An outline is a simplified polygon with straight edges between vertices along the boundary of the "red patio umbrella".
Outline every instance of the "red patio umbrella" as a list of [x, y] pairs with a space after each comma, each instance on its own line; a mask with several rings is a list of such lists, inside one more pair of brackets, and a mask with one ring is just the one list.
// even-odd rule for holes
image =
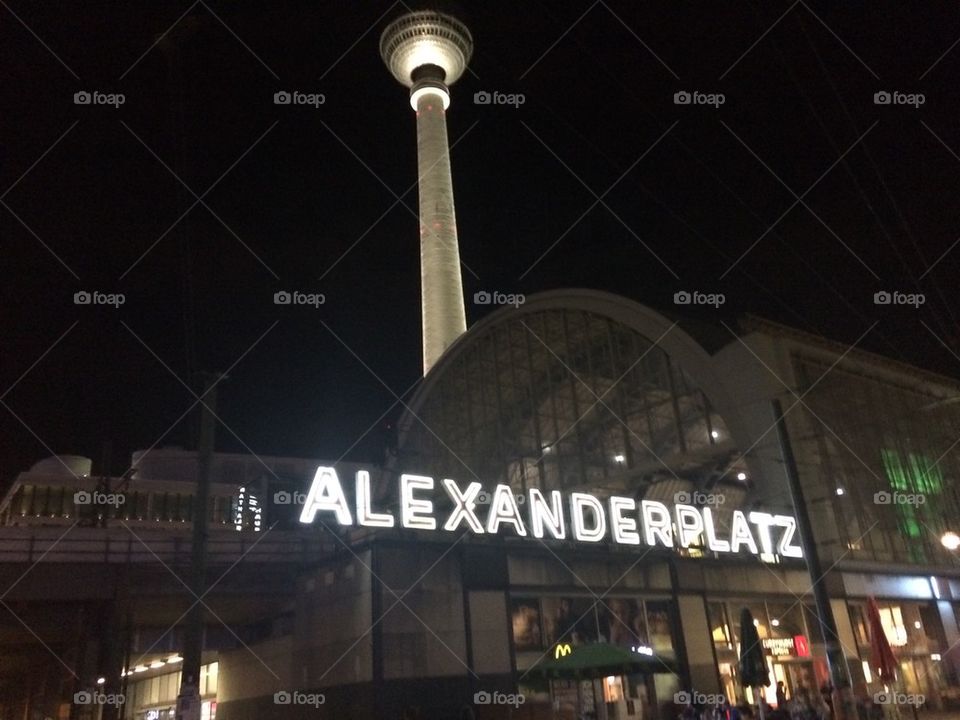
[[871, 653], [871, 666], [877, 671], [879, 679], [885, 683], [892, 683], [896, 678], [897, 663], [883, 628], [877, 604], [874, 598], [870, 597], [867, 602], [867, 621], [869, 630]]

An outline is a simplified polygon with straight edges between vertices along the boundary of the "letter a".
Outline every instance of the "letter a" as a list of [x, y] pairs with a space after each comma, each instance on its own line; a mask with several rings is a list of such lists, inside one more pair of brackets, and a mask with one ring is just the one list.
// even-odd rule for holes
[[321, 466], [317, 470], [305, 501], [303, 510], [300, 517], [300, 523], [310, 523], [314, 521], [315, 515], [318, 511], [333, 511], [341, 525], [352, 525], [353, 523], [348, 504], [337, 474], [334, 468]]

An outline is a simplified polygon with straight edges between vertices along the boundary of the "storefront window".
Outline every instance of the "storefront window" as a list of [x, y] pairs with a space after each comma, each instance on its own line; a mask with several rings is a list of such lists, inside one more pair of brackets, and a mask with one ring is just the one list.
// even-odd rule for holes
[[887, 639], [891, 646], [900, 647], [906, 645], [907, 641], [907, 632], [904, 623], [903, 613], [900, 606], [879, 607], [879, 614], [882, 626], [886, 635]]
[[540, 619], [540, 605], [538, 599], [514, 598], [511, 603], [513, 636], [516, 650], [521, 652], [526, 651], [543, 649], [543, 642]]
[[861, 605], [851, 603], [849, 606], [850, 618], [856, 640], [859, 646], [868, 646], [870, 641], [865, 615], [865, 608]]
[[658, 655], [673, 656], [672, 618], [671, 605], [669, 601], [647, 601], [646, 605], [647, 623], [649, 634], [649, 644]]
[[708, 603], [708, 614], [712, 636], [714, 644], [732, 648], [733, 639], [730, 628], [727, 616], [725, 604], [713, 602], [715, 603]]
[[[770, 623], [764, 603], [755, 602], [751, 603], [743, 603], [749, 609], [754, 619], [754, 624], [757, 630], [760, 639], [763, 640], [771, 636], [771, 628]], [[739, 611], [736, 616], [738, 625], [737, 630], [738, 637], [740, 633], [739, 622]]]
[[550, 645], [560, 642], [575, 644], [581, 644], [594, 641], [598, 638], [598, 624], [593, 601], [585, 598], [550, 598], [542, 598], [543, 617], [547, 640]]
[[804, 623], [803, 613], [800, 603], [767, 603], [770, 620], [771, 638], [791, 638], [801, 635], [807, 635], [807, 630]]
[[218, 672], [219, 664], [215, 662], [208, 665], [201, 666], [200, 679], [200, 694], [204, 696], [216, 694], [218, 682]]
[[519, 597], [511, 600], [511, 612], [515, 652], [523, 653], [546, 649], [558, 643], [583, 644], [599, 641], [606, 642], [627, 648], [649, 648], [658, 655], [667, 658], [674, 658], [674, 619], [671, 601], [665, 600], [644, 601], [632, 598], [607, 598], [598, 602], [591, 598], [561, 597], [525, 598]]
[[601, 630], [606, 636], [610, 643], [624, 647], [648, 646], [648, 634], [642, 604], [636, 600], [619, 598], [604, 600], [604, 605], [600, 607], [601, 623]]

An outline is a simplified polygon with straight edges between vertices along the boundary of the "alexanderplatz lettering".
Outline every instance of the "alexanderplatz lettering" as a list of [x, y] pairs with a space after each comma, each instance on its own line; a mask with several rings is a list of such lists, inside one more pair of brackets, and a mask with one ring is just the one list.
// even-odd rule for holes
[[[802, 549], [795, 543], [796, 521], [791, 516], [733, 510], [730, 531], [719, 533], [712, 509], [676, 504], [672, 512], [664, 503], [612, 495], [604, 501], [588, 493], [572, 492], [566, 499], [556, 490], [545, 493], [535, 488], [529, 489], [523, 503], [526, 511], [522, 516], [513, 488], [504, 484], [496, 485], [483, 519], [477, 512], [477, 498], [483, 488], [479, 482], [472, 482], [464, 488], [451, 479], [443, 479], [439, 483], [454, 505], [442, 520], [442, 530], [455, 531], [464, 525], [476, 534], [498, 534], [504, 525], [519, 536], [600, 543], [609, 534], [615, 543], [627, 545], [658, 545], [670, 548], [707, 545], [708, 550], [719, 553], [737, 553], [745, 549], [755, 555], [802, 558]], [[312, 523], [318, 513], [332, 513], [340, 525], [391, 528], [398, 524], [394, 514], [373, 510], [370, 472], [357, 471], [355, 481], [355, 504], [351, 507], [335, 468], [320, 466], [317, 471], [305, 500], [300, 519], [301, 523]], [[438, 522], [431, 497], [436, 488], [435, 478], [404, 473], [399, 480], [399, 525], [407, 529], [437, 530]]]

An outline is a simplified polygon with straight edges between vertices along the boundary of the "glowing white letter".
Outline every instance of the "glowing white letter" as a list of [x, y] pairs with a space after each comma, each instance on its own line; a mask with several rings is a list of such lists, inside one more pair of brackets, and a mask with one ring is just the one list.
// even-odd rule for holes
[[400, 479], [401, 493], [400, 503], [401, 507], [401, 522], [404, 528], [419, 529], [427, 529], [432, 530], [436, 529], [436, 520], [432, 517], [423, 517], [422, 514], [433, 515], [433, 503], [429, 500], [414, 499], [412, 492], [416, 489], [433, 490], [435, 481], [430, 477], [407, 474], [403, 474]]
[[369, 471], [356, 471], [356, 493], [357, 521], [359, 525], [371, 527], [394, 527], [395, 519], [390, 513], [373, 513]]
[[501, 523], [508, 523], [513, 524], [518, 535], [526, 537], [526, 530], [520, 517], [519, 509], [511, 486], [504, 484], [498, 484], [495, 489], [487, 521], [487, 532], [496, 533]]
[[777, 552], [784, 557], [799, 558], [803, 557], [802, 547], [791, 544], [796, 530], [796, 521], [793, 517], [781, 515], [775, 515], [773, 523], [784, 528], [784, 530], [777, 548]]
[[758, 549], [746, 519], [742, 511], [736, 510], [733, 513], [731, 536], [731, 552], [739, 552], [740, 545], [746, 544], [752, 554], [758, 554]]
[[773, 545], [770, 528], [774, 521], [774, 517], [768, 513], [756, 512], [749, 513], [749, 520], [756, 525], [762, 553], [768, 555], [773, 555]]
[[716, 530], [714, 520], [712, 516], [712, 510], [709, 508], [703, 508], [703, 514], [704, 524], [708, 547], [712, 552], [730, 552], [730, 542], [716, 538]]
[[[581, 541], [594, 542], [601, 541], [606, 531], [606, 520], [603, 506], [599, 500], [591, 495], [584, 493], [571, 493], [570, 500], [571, 518], [574, 538]], [[585, 525], [584, 509], [589, 506], [595, 515], [596, 521], [595, 527], [589, 529]]]
[[310, 523], [314, 521], [315, 515], [318, 511], [333, 511], [340, 525], [353, 525], [352, 519], [344, 493], [337, 474], [334, 468], [321, 466], [318, 468], [304, 503], [300, 518], [301, 523]]
[[480, 482], [473, 482], [468, 485], [466, 491], [462, 494], [454, 481], [450, 479], [443, 479], [442, 483], [447, 493], [455, 503], [455, 507], [444, 525], [444, 530], [453, 531], [459, 526], [461, 519], [465, 520], [474, 533], [482, 534], [485, 530], [474, 512], [476, 506], [475, 499], [482, 488]]
[[678, 540], [681, 547], [688, 548], [695, 539], [704, 532], [704, 523], [703, 518], [699, 511], [693, 506], [679, 504], [675, 506], [675, 511], [678, 529]]
[[612, 496], [609, 499], [611, 532], [615, 542], [625, 544], [640, 545], [640, 537], [637, 531], [637, 521], [632, 517], [625, 517], [621, 514], [625, 511], [636, 511], [636, 501], [632, 498]]
[[673, 548], [673, 544], [670, 513], [664, 504], [656, 501], [643, 500], [641, 504], [646, 544], [655, 545], [655, 536], [659, 538], [662, 545]]
[[543, 539], [545, 523], [551, 535], [557, 539], [565, 539], [565, 532], [561, 493], [555, 490], [551, 492], [551, 504], [548, 506], [544, 497], [539, 489], [531, 488], [529, 492], [529, 519], [532, 525], [532, 530], [534, 537]]

